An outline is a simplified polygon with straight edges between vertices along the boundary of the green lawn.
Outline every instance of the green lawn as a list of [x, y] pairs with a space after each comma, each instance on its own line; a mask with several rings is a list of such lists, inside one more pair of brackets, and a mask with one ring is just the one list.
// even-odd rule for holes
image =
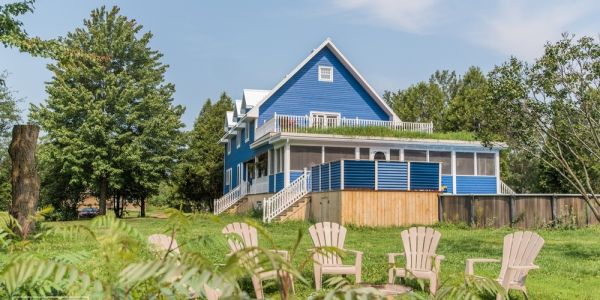
[[[538, 230], [546, 242], [536, 262], [542, 269], [532, 271], [527, 281], [530, 297], [534, 299], [600, 299], [600, 227], [575, 230]], [[501, 254], [503, 236], [513, 230], [508, 228], [498, 229], [466, 229], [451, 225], [441, 225], [436, 228], [442, 232], [442, 239], [437, 253], [447, 256], [442, 265], [442, 281], [461, 283], [465, 258], [483, 257], [499, 258]], [[402, 248], [399, 236], [400, 228], [356, 228], [349, 225], [346, 246], [351, 249], [362, 250], [365, 254], [363, 261], [363, 280], [367, 282], [382, 283], [387, 280], [387, 252], [400, 252]], [[231, 216], [220, 217], [218, 225], [205, 216], [197, 219], [189, 231], [181, 234], [176, 239], [181, 243], [202, 235], [210, 236], [209, 243], [191, 242], [182, 246], [182, 251], [198, 251], [215, 262], [223, 262], [228, 249], [226, 242], [220, 233], [223, 226], [229, 222], [238, 221], [244, 218]], [[94, 248], [88, 239], [64, 240], [58, 236], [32, 245], [32, 250], [37, 251], [49, 258], [64, 252]], [[280, 248], [290, 248], [295, 240], [299, 229], [306, 234], [309, 223], [298, 222], [265, 225]], [[163, 232], [166, 228], [166, 220], [154, 217], [142, 218], [131, 218], [126, 221], [145, 235]], [[98, 275], [104, 267], [97, 260], [91, 259], [80, 265], [79, 269]], [[498, 271], [500, 266], [490, 265], [482, 265], [475, 271], [483, 275], [494, 276]], [[300, 284], [296, 285], [297, 296], [303, 299], [313, 292], [312, 287]], [[296, 263], [304, 258], [311, 243], [308, 235], [304, 235], [301, 245], [303, 257], [296, 257]], [[312, 265], [304, 271], [304, 275], [312, 285]], [[46, 223], [52, 226], [67, 224], [83, 224], [90, 221]], [[267, 294], [276, 295], [272, 286], [266, 290]], [[6, 254], [0, 252], [0, 260], [4, 265]], [[517, 293], [510, 293], [513, 298], [523, 298]], [[266, 246], [266, 242], [263, 238], [261, 242]], [[249, 283], [243, 286], [250, 288]]]
[[476, 137], [472, 133], [466, 132], [436, 132], [432, 133], [418, 132], [394, 130], [386, 127], [372, 126], [366, 126], [364, 127], [343, 127], [321, 128], [310, 127], [304, 128], [298, 128], [299, 132], [319, 134], [328, 134], [352, 136], [362, 136], [385, 137], [403, 138], [424, 139], [447, 140], [476, 141]]

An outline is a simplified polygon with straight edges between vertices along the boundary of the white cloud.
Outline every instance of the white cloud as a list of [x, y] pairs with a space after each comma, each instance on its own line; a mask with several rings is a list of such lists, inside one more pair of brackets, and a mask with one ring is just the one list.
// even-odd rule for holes
[[408, 0], [333, 0], [333, 3], [338, 7], [344, 10], [355, 11], [372, 21], [397, 30], [414, 33], [423, 33], [431, 26], [436, 16], [436, 0], [420, 0], [416, 1]]
[[424, 0], [330, 0], [339, 11], [354, 13], [348, 17], [360, 18], [394, 30], [418, 34], [435, 34], [458, 38], [507, 55], [514, 55], [523, 59], [530, 59], [541, 55], [545, 42], [558, 40], [563, 32], [567, 32], [579, 35], [598, 35], [600, 26], [600, 1], [592, 0], [572, 0], [568, 1], [554, 0], [537, 1], [533, 0], [509, 0], [470, 2], [454, 1]]
[[520, 58], [529, 59], [535, 58], [543, 53], [543, 47], [546, 42], [558, 40], [563, 32], [567, 32], [578, 34], [593, 34], [593, 30], [587, 30], [586, 27], [591, 25], [580, 21], [589, 20], [586, 16], [596, 19], [593, 15], [595, 4], [587, 1], [571, 1], [557, 2], [549, 1], [539, 2], [534, 5], [523, 1], [511, 0], [500, 1], [496, 9], [491, 14], [487, 12], [481, 15], [480, 22], [476, 22], [474, 27], [467, 32], [467, 38], [476, 43], [505, 54], [515, 55]]

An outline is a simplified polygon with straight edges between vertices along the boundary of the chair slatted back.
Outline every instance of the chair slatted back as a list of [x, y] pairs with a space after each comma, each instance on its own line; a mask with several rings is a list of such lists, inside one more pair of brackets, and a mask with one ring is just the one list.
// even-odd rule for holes
[[[504, 239], [502, 263], [499, 280], [503, 280], [507, 270], [508, 266], [529, 266], [533, 265], [535, 259], [539, 253], [544, 243], [544, 239], [535, 232], [525, 231], [521, 231], [506, 235]], [[523, 283], [527, 275], [528, 271], [520, 271], [518, 272], [514, 272], [510, 281], [513, 281]]]
[[[347, 232], [346, 228], [339, 224], [330, 222], [322, 222], [314, 225], [309, 228], [309, 231], [315, 248], [322, 247], [335, 247], [340, 249], [344, 249], [345, 238]], [[326, 254], [316, 254], [315, 258], [321, 265], [342, 265], [342, 260], [340, 256], [330, 252]]]
[[148, 237], [149, 244], [153, 246], [156, 250], [160, 252], [165, 253], [170, 250], [173, 255], [179, 255], [180, 253], [178, 245], [176, 241], [169, 236], [162, 234], [153, 234]]
[[232, 253], [234, 253], [243, 249], [251, 247], [258, 247], [258, 234], [256, 228], [245, 223], [236, 222], [227, 225], [222, 231], [223, 234], [228, 235], [235, 234], [239, 236], [239, 239], [229, 237], [227, 240]]
[[441, 235], [440, 232], [431, 228], [421, 227], [412, 227], [401, 232], [401, 236], [404, 248], [404, 252], [406, 257], [406, 268], [409, 270], [432, 270], [433, 262]]

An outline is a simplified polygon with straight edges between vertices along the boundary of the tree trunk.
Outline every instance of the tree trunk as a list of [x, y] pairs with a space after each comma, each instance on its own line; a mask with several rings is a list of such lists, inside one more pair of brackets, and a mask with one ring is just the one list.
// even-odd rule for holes
[[142, 218], [146, 216], [146, 207], [145, 198], [142, 198], [140, 201], [140, 217], [142, 217]]
[[11, 215], [17, 219], [21, 228], [16, 231], [22, 238], [26, 239], [29, 233], [35, 229], [34, 215], [35, 215], [39, 199], [40, 187], [40, 180], [37, 173], [36, 160], [35, 155], [39, 131], [39, 127], [34, 125], [14, 125], [12, 133], [12, 140], [9, 149], [9, 153], [12, 163], [11, 177], [12, 195], [12, 205], [10, 211]]
[[101, 215], [105, 215], [106, 213], [106, 203], [108, 191], [108, 182], [107, 178], [102, 178], [100, 179], [99, 186], [99, 214]]

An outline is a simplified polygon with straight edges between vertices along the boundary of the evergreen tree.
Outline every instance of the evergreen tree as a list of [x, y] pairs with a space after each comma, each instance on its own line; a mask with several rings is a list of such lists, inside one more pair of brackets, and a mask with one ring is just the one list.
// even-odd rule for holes
[[178, 171], [177, 182], [179, 194], [197, 209], [208, 209], [212, 210], [213, 200], [222, 194], [223, 176], [224, 146], [218, 142], [223, 135], [223, 131], [226, 111], [232, 110], [233, 104], [232, 99], [224, 92], [218, 101], [213, 104], [210, 99], [207, 100], [195, 122], [194, 127], [188, 135], [188, 139], [189, 147], [183, 156], [183, 160]]
[[19, 112], [17, 108], [17, 100], [13, 93], [6, 85], [6, 73], [1, 73], [0, 76], [0, 210], [7, 210], [11, 202], [11, 195], [10, 172], [11, 164], [9, 159], [7, 150], [11, 132], [12, 126], [19, 121]]
[[485, 122], [486, 107], [491, 103], [488, 98], [488, 85], [486, 77], [478, 67], [470, 67], [458, 83], [456, 91], [454, 95], [449, 101], [444, 114], [442, 127], [441, 129], [445, 131], [456, 131], [477, 132], [481, 128], [482, 122]]
[[63, 41], [66, 48], [73, 51], [87, 53], [81, 57], [63, 56], [48, 67], [54, 76], [45, 89], [49, 96], [47, 103], [39, 106], [31, 105], [31, 119], [39, 123], [46, 132], [48, 142], [54, 149], [52, 157], [60, 176], [68, 176], [70, 186], [85, 186], [99, 195], [101, 213], [105, 213], [107, 198], [142, 200], [157, 189], [160, 181], [169, 174], [181, 143], [179, 128], [183, 127], [180, 118], [185, 108], [171, 104], [175, 86], [163, 80], [168, 66], [160, 62], [162, 54], [150, 48], [151, 32], [142, 33], [142, 26], [120, 14], [117, 6], [109, 10], [102, 7], [91, 12], [90, 19], [84, 20], [84, 27], [69, 33]]
[[444, 91], [436, 84], [432, 82], [420, 82], [411, 86], [404, 90], [400, 90], [395, 93], [386, 91], [383, 98], [389, 103], [401, 120], [412, 122], [433, 122], [435, 128], [439, 128], [442, 122], [445, 96]]

